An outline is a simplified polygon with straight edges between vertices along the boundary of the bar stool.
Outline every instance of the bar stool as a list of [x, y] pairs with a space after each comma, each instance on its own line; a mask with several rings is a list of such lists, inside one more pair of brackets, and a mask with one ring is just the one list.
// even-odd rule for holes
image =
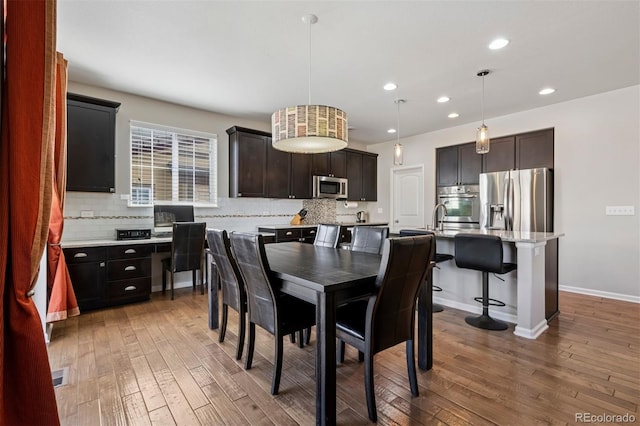
[[490, 317], [488, 311], [489, 306], [506, 306], [503, 302], [489, 298], [489, 273], [503, 274], [516, 270], [517, 264], [503, 262], [503, 253], [502, 240], [499, 236], [468, 234], [459, 234], [454, 237], [456, 265], [460, 268], [482, 271], [482, 297], [477, 297], [473, 299], [483, 305], [481, 316], [467, 316], [464, 322], [475, 327], [490, 330], [506, 330], [509, 326], [501, 321], [496, 320]]

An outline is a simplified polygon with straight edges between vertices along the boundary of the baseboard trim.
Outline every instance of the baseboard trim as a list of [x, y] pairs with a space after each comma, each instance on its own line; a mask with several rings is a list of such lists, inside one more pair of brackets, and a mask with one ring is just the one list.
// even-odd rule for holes
[[636, 296], [616, 293], [603, 291], [599, 290], [588, 289], [563, 285], [559, 285], [559, 290], [574, 293], [605, 298], [636, 303], [640, 303], [640, 296]]
[[[473, 305], [441, 298], [433, 295], [433, 302], [445, 306], [464, 311], [476, 314], [481, 314], [482, 309], [479, 305], [473, 304]], [[512, 314], [504, 313], [490, 307], [489, 312], [490, 316], [496, 319], [508, 322], [513, 324], [517, 324], [517, 316]]]

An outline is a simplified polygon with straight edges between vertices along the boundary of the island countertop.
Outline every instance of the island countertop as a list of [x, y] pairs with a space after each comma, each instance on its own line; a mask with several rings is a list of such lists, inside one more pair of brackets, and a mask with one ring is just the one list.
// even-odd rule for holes
[[[565, 235], [564, 233], [558, 232], [530, 232], [512, 231], [500, 230], [478, 229], [446, 229], [443, 231], [437, 230], [433, 231], [437, 238], [453, 238], [458, 234], [462, 233], [466, 234], [485, 235], [492, 235], [500, 237], [504, 242], [515, 242], [536, 243], [556, 239]], [[405, 230], [426, 231], [426, 228], [405, 228]]]
[[[319, 225], [315, 224], [305, 224], [299, 225], [281, 224], [276, 225], [260, 225], [258, 228], [261, 230], [273, 230], [273, 231], [282, 229], [311, 228], [315, 228]], [[360, 226], [387, 226], [389, 222], [366, 222], [362, 223], [352, 222], [337, 222], [331, 223], [327, 222], [327, 224], [333, 224], [347, 227]]]

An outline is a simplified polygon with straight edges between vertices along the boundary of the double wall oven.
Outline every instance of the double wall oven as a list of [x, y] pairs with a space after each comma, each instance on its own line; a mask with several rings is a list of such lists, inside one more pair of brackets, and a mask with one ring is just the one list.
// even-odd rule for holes
[[443, 203], [447, 210], [447, 214], [445, 216], [443, 209], [438, 209], [438, 215], [437, 223], [444, 222], [444, 228], [460, 229], [479, 228], [480, 208], [479, 185], [461, 185], [459, 186], [452, 186], [438, 187], [438, 203]]

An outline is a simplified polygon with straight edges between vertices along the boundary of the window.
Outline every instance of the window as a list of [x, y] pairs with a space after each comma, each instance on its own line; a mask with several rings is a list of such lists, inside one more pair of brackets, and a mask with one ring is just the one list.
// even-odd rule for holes
[[189, 204], [205, 206], [217, 206], [217, 136], [195, 131], [171, 128], [153, 124], [131, 121], [130, 126], [131, 160], [131, 175], [130, 206], [149, 206], [156, 203], [169, 204]]

